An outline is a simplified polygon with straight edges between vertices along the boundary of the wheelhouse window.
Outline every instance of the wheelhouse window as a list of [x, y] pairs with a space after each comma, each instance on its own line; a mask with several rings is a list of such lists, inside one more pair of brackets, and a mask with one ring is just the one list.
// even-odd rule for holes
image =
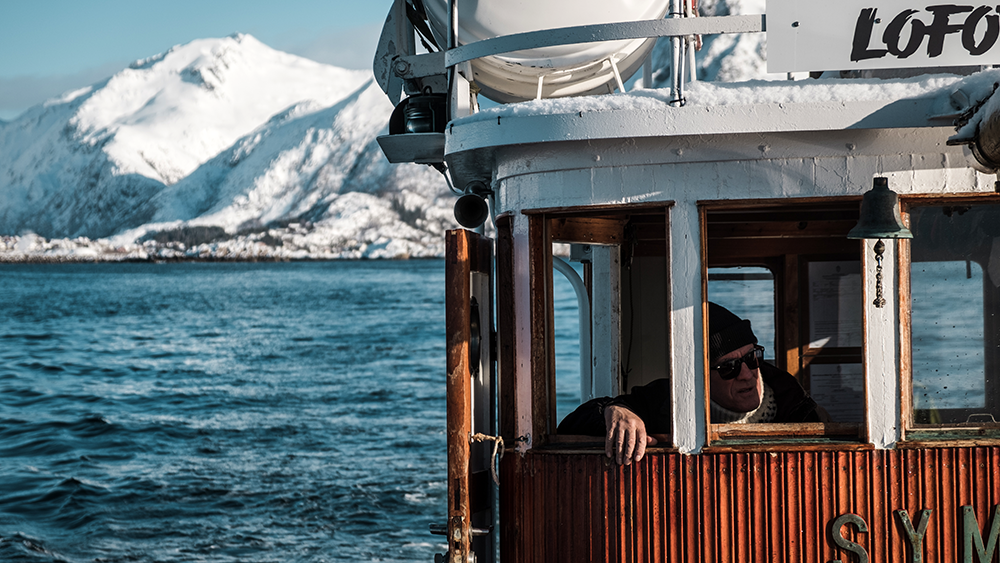
[[909, 327], [910, 370], [907, 417], [907, 439], [916, 439], [967, 435], [1000, 437], [1000, 385], [997, 375], [1000, 354], [1000, 203], [973, 201], [967, 203], [929, 204], [915, 203], [909, 207], [909, 220], [914, 237], [909, 245], [909, 319], [904, 319], [904, 327]]
[[789, 388], [800, 388], [817, 406], [813, 415], [770, 418], [774, 422], [759, 422], [757, 417], [733, 422], [712, 414], [719, 412], [710, 388], [715, 382], [711, 371], [716, 358], [706, 358], [706, 417], [709, 421], [709, 445], [737, 444], [744, 440], [857, 439], [863, 436], [865, 403], [862, 359], [861, 246], [845, 236], [858, 220], [858, 201], [846, 199], [793, 202], [701, 202], [706, 261], [705, 290], [707, 301], [721, 305], [740, 318], [749, 319], [758, 346], [764, 347], [763, 360], [772, 366], [763, 381]]
[[[567, 413], [591, 399], [616, 396], [656, 380], [669, 378], [669, 337], [667, 243], [667, 207], [660, 203], [655, 206], [638, 206], [624, 210], [552, 211], [528, 212], [532, 277], [540, 282], [532, 287], [532, 350], [544, 350], [544, 358], [533, 359], [532, 377], [536, 436], [545, 436], [543, 443], [566, 441], [580, 443], [580, 437], [556, 435], [556, 429]], [[579, 299], [568, 278], [578, 274], [585, 287], [585, 305], [590, 315], [579, 316]], [[670, 444], [669, 427], [658, 435], [662, 443]], [[590, 440], [603, 445], [603, 436], [594, 436]], [[589, 330], [590, 337], [570, 342]], [[670, 396], [665, 395], [662, 403], [669, 408]], [[563, 270], [572, 269], [568, 277]]]

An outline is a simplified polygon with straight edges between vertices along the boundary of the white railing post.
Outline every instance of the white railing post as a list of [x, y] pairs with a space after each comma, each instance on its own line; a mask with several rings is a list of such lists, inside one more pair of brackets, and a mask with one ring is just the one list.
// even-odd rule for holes
[[614, 56], [608, 57], [608, 59], [614, 75], [619, 92], [623, 94], [626, 93], [622, 78], [616, 63]]
[[[696, 50], [695, 48], [697, 41], [697, 36], [693, 35], [686, 36], [686, 51], [688, 58], [688, 82], [697, 82]], [[685, 8], [685, 14], [687, 18], [699, 17], [699, 14], [695, 13], [693, 4], [694, 0], [684, 0]]]
[[[684, 68], [685, 64], [684, 49], [686, 42], [683, 37], [677, 36], [671, 37], [672, 57], [672, 66], [671, 70], [672, 74], [672, 92], [670, 106], [684, 106]], [[671, 0], [671, 19], [683, 17], [682, 0]]]
[[652, 88], [652, 50], [647, 55], [642, 67], [642, 73], [643, 71], [642, 80], [644, 89], [648, 89]]
[[[458, 117], [458, 101], [459, 91], [457, 82], [458, 80], [457, 65], [453, 64], [447, 66], [448, 74], [448, 98], [449, 102], [448, 115], [450, 121]], [[446, 51], [451, 51], [458, 46], [458, 0], [448, 0], [449, 17], [448, 24], [448, 35], [446, 47]]]

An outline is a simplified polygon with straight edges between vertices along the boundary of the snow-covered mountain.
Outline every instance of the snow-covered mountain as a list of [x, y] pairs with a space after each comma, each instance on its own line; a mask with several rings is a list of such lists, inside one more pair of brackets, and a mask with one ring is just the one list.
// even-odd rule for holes
[[[52, 257], [108, 259], [162, 257], [304, 258], [442, 256], [444, 231], [456, 225], [451, 211], [454, 201], [441, 174], [425, 166], [388, 164], [374, 139], [385, 130], [393, 107], [374, 83], [371, 72], [340, 69], [271, 49], [247, 34], [224, 38], [197, 40], [135, 63], [105, 81], [51, 99], [9, 122], [0, 121], [0, 261]], [[763, 34], [709, 36], [697, 56], [701, 80], [740, 81], [766, 77]], [[764, 0], [701, 0], [702, 15], [763, 13]], [[661, 40], [654, 49], [654, 88], [669, 82], [670, 42]]]
[[276, 51], [245, 34], [226, 38], [198, 40], [136, 63], [105, 81], [55, 98], [0, 126], [0, 235], [38, 234], [4, 241], [20, 248], [50, 244], [43, 239], [85, 237], [77, 246], [94, 247], [93, 239], [105, 239], [98, 247], [142, 255], [144, 250], [133, 243], [156, 232], [176, 232], [156, 239], [190, 255], [192, 245], [205, 245], [208, 253], [244, 252], [266, 238], [269, 247], [283, 246], [283, 256], [394, 256], [439, 254], [443, 229], [453, 226], [452, 198], [440, 173], [420, 165], [389, 165], [373, 139], [384, 130], [393, 107], [374, 83], [370, 72], [346, 70]]

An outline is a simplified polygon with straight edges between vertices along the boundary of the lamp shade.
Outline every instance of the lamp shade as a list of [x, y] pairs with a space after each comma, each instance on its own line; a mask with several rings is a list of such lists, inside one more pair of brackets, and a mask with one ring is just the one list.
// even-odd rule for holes
[[850, 239], [910, 238], [914, 237], [912, 233], [903, 223], [900, 213], [897, 194], [889, 188], [887, 178], [883, 177], [875, 177], [873, 181], [873, 188], [864, 194], [860, 209], [859, 223], [846, 235]]

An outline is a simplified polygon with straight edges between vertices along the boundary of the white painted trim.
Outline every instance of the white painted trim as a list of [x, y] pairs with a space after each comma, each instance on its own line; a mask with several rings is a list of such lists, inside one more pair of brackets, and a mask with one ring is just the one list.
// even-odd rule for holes
[[471, 99], [471, 86], [469, 81], [459, 73], [457, 71], [454, 76], [454, 82], [453, 86], [450, 90], [451, 98], [450, 109], [451, 113], [449, 121], [468, 116], [473, 114]]
[[882, 294], [887, 304], [880, 309], [873, 305], [876, 294], [876, 263], [874, 251], [875, 240], [864, 240], [863, 260], [864, 280], [863, 301], [866, 337], [863, 351], [866, 388], [868, 439], [878, 449], [891, 448], [900, 438], [900, 394], [898, 372], [899, 361], [898, 310], [897, 262], [896, 241], [891, 239], [883, 239], [885, 246], [882, 262], [883, 272], [883, 283]]
[[697, 453], [706, 445], [707, 431], [705, 413], [705, 393], [702, 330], [702, 310], [700, 232], [698, 207], [693, 203], [673, 206], [669, 215], [670, 250], [671, 322], [671, 342], [672, 426], [674, 446], [683, 453]]
[[901, 100], [837, 101], [804, 103], [763, 103], [751, 105], [730, 105], [704, 106], [691, 104], [681, 107], [660, 106], [631, 109], [588, 110], [573, 113], [512, 115], [492, 115], [482, 112], [473, 117], [451, 123], [446, 133], [446, 155], [470, 150], [536, 143], [577, 140], [591, 142], [601, 139], [726, 135], [744, 133], [757, 134], [814, 131], [830, 131], [940, 127], [943, 133], [942, 143], [953, 131], [950, 121], [934, 120], [932, 116], [937, 101], [933, 96]]

